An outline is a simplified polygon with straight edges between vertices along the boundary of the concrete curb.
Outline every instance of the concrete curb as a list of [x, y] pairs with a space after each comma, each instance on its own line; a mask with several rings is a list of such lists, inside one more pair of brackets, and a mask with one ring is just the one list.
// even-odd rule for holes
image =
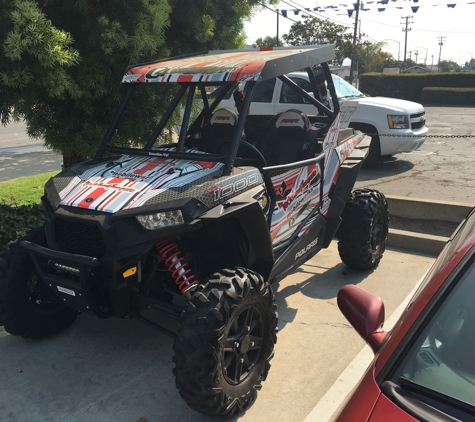
[[[472, 210], [473, 206], [469, 204], [454, 202], [435, 201], [416, 198], [410, 198], [395, 196], [387, 196], [390, 215], [398, 217], [420, 220], [436, 220], [450, 222], [460, 223], [468, 214]], [[394, 229], [390, 228], [387, 240], [387, 246], [412, 250], [438, 255], [445, 245], [449, 238], [445, 237]]]
[[387, 245], [391, 247], [406, 249], [423, 252], [435, 255], [438, 255], [445, 245], [449, 238], [445, 237], [406, 231], [395, 229], [390, 229], [387, 238]]
[[473, 205], [462, 203], [420, 199], [421, 198], [411, 198], [395, 196], [387, 196], [388, 203], [391, 215], [406, 218], [415, 219], [436, 220], [459, 223], [466, 217], [473, 207]]

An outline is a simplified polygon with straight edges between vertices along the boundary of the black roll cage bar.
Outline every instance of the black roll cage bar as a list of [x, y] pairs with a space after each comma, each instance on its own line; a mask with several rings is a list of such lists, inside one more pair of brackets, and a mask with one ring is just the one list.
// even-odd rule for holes
[[[237, 123], [236, 131], [228, 152], [221, 154], [193, 154], [181, 152], [184, 148], [186, 134], [196, 131], [209, 120], [213, 112], [227, 93], [236, 88], [239, 82], [226, 82], [222, 83], [210, 82], [200, 82], [182, 83], [178, 92], [153, 131], [145, 147], [141, 149], [126, 147], [113, 147], [110, 142], [127, 105], [137, 84], [127, 84], [126, 92], [111, 125], [108, 129], [92, 162], [96, 163], [102, 159], [105, 152], [145, 156], [154, 156], [181, 159], [201, 159], [212, 162], [224, 162], [222, 175], [225, 176], [231, 173], [242, 136], [247, 115], [251, 102], [252, 94], [257, 82], [251, 81], [245, 83], [244, 91], [245, 95], [243, 107]], [[282, 82], [298, 93], [317, 108], [321, 112], [335, 119], [339, 111], [339, 105], [328, 64], [326, 62], [321, 63], [327, 82], [327, 87], [331, 95], [334, 112], [316, 98], [318, 96], [316, 83], [312, 68], [306, 68], [314, 96], [310, 95], [284, 74], [278, 77]], [[180, 131], [178, 143], [165, 145], [153, 148], [153, 145], [188, 89], [186, 104], [182, 120], [182, 128], [189, 129]], [[204, 108], [189, 128], [188, 128], [196, 88], [200, 90]], [[217, 84], [223, 87], [210, 106], [205, 89], [206, 86], [216, 86]], [[176, 151], [160, 150], [168, 147], [176, 147]]]

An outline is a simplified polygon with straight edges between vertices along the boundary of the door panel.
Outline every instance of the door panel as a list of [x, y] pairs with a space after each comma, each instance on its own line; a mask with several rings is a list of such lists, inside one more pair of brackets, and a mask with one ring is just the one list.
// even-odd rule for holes
[[321, 183], [321, 172], [319, 162], [313, 164], [288, 170], [274, 170], [268, 173], [273, 191], [269, 193], [274, 200], [274, 208], [272, 212], [269, 216], [270, 220], [270, 229], [271, 237], [274, 247], [289, 238], [296, 230], [300, 230], [298, 236], [302, 235], [308, 226], [299, 227], [311, 212], [320, 205]]

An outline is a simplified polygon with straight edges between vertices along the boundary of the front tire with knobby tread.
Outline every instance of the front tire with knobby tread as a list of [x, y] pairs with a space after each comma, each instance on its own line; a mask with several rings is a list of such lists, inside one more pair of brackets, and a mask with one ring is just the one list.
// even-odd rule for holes
[[30, 231], [25, 235], [9, 245], [7, 249], [0, 253], [0, 326], [4, 326], [5, 331], [13, 335], [25, 338], [41, 338], [56, 333], [72, 324], [76, 320], [77, 312], [63, 305], [61, 301], [41, 279], [37, 272], [29, 253], [20, 245], [21, 241], [26, 240], [42, 245], [46, 244], [44, 232], [42, 228]]
[[351, 268], [359, 270], [370, 270], [377, 267], [385, 250], [389, 224], [388, 204], [384, 195], [376, 190], [366, 189], [356, 189], [350, 196], [341, 215], [342, 221], [337, 234], [339, 240], [338, 245], [339, 254], [343, 262]]
[[274, 295], [270, 287], [259, 274], [243, 268], [230, 270], [226, 269], [215, 273], [197, 287], [186, 309], [181, 316], [181, 326], [174, 344], [176, 366], [174, 370], [177, 387], [181, 396], [192, 409], [209, 416], [229, 416], [242, 411], [254, 401], [261, 384], [266, 378], [270, 367], [269, 360], [273, 357], [277, 328], [277, 308]]

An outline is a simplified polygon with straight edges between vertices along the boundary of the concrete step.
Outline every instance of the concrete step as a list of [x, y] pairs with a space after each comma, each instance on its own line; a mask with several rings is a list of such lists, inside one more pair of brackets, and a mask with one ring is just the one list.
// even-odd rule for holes
[[473, 205], [461, 203], [428, 200], [417, 198], [410, 198], [394, 196], [387, 196], [390, 216], [390, 227], [387, 242], [387, 246], [397, 248], [409, 249], [434, 255], [438, 255], [456, 228], [472, 209]]

